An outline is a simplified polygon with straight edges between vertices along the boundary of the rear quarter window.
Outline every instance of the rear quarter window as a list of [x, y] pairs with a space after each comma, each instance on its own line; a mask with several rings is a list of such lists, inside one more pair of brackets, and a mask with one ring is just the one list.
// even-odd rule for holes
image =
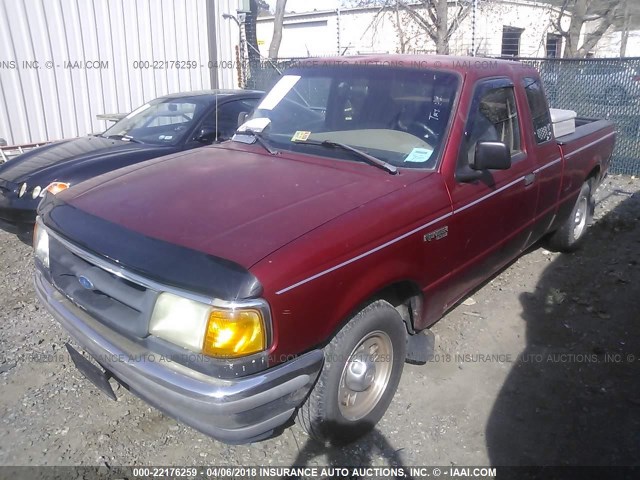
[[543, 143], [552, 139], [552, 125], [548, 105], [540, 80], [533, 78], [524, 78], [523, 82], [529, 107], [531, 112], [534, 135], [537, 144]]

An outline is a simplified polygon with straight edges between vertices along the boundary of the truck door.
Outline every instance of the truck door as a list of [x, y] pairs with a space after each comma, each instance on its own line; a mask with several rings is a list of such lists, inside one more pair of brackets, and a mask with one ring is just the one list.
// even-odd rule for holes
[[484, 141], [495, 141], [505, 143], [511, 151], [511, 167], [504, 170], [488, 170], [477, 180], [460, 181], [458, 174], [448, 181], [453, 209], [448, 236], [457, 253], [447, 286], [447, 307], [518, 254], [524, 247], [532, 233], [532, 225], [536, 209], [538, 189], [530, 174], [536, 167], [533, 155], [529, 154], [523, 132], [525, 128], [530, 128], [523, 120], [525, 110], [517, 98], [513, 82], [508, 77], [481, 81], [476, 84], [458, 157], [457, 172], [469, 169], [469, 162], [475, 153], [476, 143]]
[[528, 138], [527, 140], [534, 158], [537, 162], [533, 171], [534, 180], [538, 185], [538, 197], [535, 215], [536, 220], [530, 244], [538, 239], [547, 231], [555, 216], [558, 203], [561, 185], [563, 165], [559, 148], [554, 138], [548, 104], [539, 78], [526, 77], [521, 80], [525, 94], [529, 113], [526, 117], [531, 119], [529, 123], [532, 128], [526, 128]]

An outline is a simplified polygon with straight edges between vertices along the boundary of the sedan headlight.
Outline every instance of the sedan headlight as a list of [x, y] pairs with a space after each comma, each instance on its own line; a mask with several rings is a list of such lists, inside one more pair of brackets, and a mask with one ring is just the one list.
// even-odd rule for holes
[[50, 264], [49, 259], [49, 236], [46, 230], [39, 219], [35, 223], [34, 229], [33, 246], [34, 244], [35, 255], [43, 264], [48, 269]]
[[156, 336], [195, 352], [222, 358], [235, 358], [249, 355], [266, 350], [267, 342], [268, 309], [264, 307], [252, 307], [235, 306], [228, 308], [214, 306], [188, 299], [171, 293], [161, 293], [156, 302], [151, 319], [149, 331]]
[[18, 192], [18, 194], [20, 198], [26, 193], [28, 186], [26, 182], [22, 184]]

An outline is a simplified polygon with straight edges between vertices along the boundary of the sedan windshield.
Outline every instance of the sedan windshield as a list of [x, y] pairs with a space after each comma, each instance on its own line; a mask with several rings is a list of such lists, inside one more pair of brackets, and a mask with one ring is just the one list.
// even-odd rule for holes
[[174, 145], [181, 141], [190, 130], [199, 117], [202, 111], [207, 108], [207, 103], [203, 100], [192, 97], [185, 99], [176, 98], [166, 99], [156, 99], [138, 108], [104, 132], [102, 136], [110, 138], [114, 138], [149, 144]]
[[397, 167], [434, 169], [437, 164], [458, 86], [458, 77], [451, 73], [403, 68], [349, 65], [318, 68], [295, 68], [288, 71], [264, 98], [252, 118], [269, 118], [271, 123], [260, 135], [276, 148], [357, 161], [363, 159], [343, 148], [326, 148], [328, 143], [339, 143], [353, 147], [377, 159]]

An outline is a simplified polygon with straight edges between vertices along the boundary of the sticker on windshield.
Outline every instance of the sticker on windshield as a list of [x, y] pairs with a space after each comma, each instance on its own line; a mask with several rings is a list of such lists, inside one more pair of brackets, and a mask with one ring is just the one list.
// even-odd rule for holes
[[414, 148], [408, 155], [404, 160], [404, 162], [423, 163], [427, 162], [432, 155], [433, 151], [426, 148]]
[[292, 138], [291, 139], [292, 142], [304, 142], [308, 140], [312, 132], [308, 131], [296, 131]]
[[271, 110], [279, 104], [280, 102], [295, 85], [299, 81], [301, 77], [296, 75], [286, 75], [280, 79], [263, 100], [258, 107], [258, 109]]

